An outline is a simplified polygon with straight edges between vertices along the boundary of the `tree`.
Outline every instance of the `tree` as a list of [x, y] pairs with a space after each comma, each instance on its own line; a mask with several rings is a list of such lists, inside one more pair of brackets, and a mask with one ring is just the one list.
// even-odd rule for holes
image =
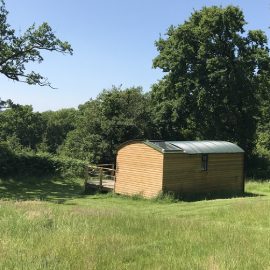
[[266, 77], [264, 83], [261, 85], [260, 90], [260, 97], [259, 95], [260, 103], [260, 118], [258, 119], [257, 136], [257, 143], [256, 147], [257, 153], [260, 157], [266, 157], [270, 162], [270, 90], [269, 92], [270, 86], [270, 81], [268, 77]]
[[15, 104], [9, 99], [5, 101], [1, 100], [1, 97], [0, 100], [0, 113], [3, 109], [4, 110], [8, 108], [11, 108], [17, 106], [16, 104]]
[[48, 79], [32, 70], [29, 74], [26, 70], [26, 64], [32, 62], [36, 62], [40, 63], [44, 60], [41, 54], [42, 51], [58, 52], [63, 53], [68, 53], [72, 54], [72, 49], [70, 44], [64, 40], [64, 42], [57, 38], [48, 24], [44, 23], [37, 28], [34, 24], [27, 29], [25, 33], [19, 36], [15, 36], [15, 30], [11, 28], [7, 21], [8, 12], [5, 7], [5, 2], [2, 0], [0, 2], [0, 73], [1, 73], [10, 79], [27, 83], [33, 85], [48, 86], [52, 87]]
[[57, 153], [58, 148], [64, 141], [67, 135], [71, 130], [75, 129], [75, 124], [77, 112], [75, 109], [62, 109], [57, 111], [48, 111], [41, 114], [45, 124], [45, 128], [42, 137], [43, 137], [41, 146], [39, 145], [40, 150], [47, 151], [54, 154]]
[[[168, 30], [166, 38], [160, 38], [156, 43], [159, 54], [153, 61], [154, 67], [162, 69], [166, 74], [163, 79], [154, 85], [152, 91], [153, 110], [156, 124], [159, 128], [159, 137], [176, 139], [183, 138], [196, 139], [218, 139], [236, 142], [250, 154], [254, 146], [257, 121], [259, 116], [260, 96], [260, 88], [265, 79], [269, 75], [270, 65], [269, 52], [266, 35], [261, 30], [245, 31], [244, 27], [246, 23], [243, 13], [238, 7], [230, 6], [223, 8], [214, 6], [206, 7], [199, 11], [195, 11], [187, 21], [176, 27], [171, 26]], [[169, 118], [169, 125], [165, 122]]]
[[41, 141], [45, 126], [45, 123], [42, 118], [40, 113], [33, 112], [32, 106], [28, 106], [16, 105], [16, 106], [1, 113], [0, 116], [0, 141], [9, 141], [13, 143], [11, 144], [21, 145], [22, 147], [26, 147], [30, 149], [36, 150], [37, 146]]
[[91, 100], [80, 106], [77, 119], [76, 129], [68, 133], [67, 138], [61, 148], [60, 153], [75, 158], [87, 160], [94, 163], [105, 162], [113, 162], [115, 155], [117, 146], [125, 141], [133, 139], [142, 139], [150, 137], [151, 129], [149, 109], [149, 98], [147, 94], [143, 94], [141, 87], [135, 87], [124, 89], [113, 87], [112, 89], [104, 90], [95, 100]]

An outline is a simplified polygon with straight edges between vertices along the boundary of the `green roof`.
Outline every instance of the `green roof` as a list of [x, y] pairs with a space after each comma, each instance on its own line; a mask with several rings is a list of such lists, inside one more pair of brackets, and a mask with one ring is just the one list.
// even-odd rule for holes
[[176, 152], [190, 154], [199, 154], [206, 153], [204, 154], [217, 153], [244, 153], [244, 150], [235, 144], [225, 141], [157, 141], [152, 140], [148, 141], [145, 141], [145, 144], [149, 145], [149, 146], [154, 148], [159, 151], [165, 153], [174, 153]]

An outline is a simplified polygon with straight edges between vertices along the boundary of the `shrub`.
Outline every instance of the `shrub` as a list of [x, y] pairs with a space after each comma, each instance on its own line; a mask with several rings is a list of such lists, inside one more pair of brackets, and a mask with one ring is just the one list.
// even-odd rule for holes
[[4, 142], [0, 142], [0, 175], [5, 175], [9, 174], [10, 170], [11, 164], [13, 164], [15, 156], [14, 155], [8, 144]]
[[246, 177], [250, 178], [259, 179], [269, 179], [270, 173], [270, 161], [269, 156], [265, 156], [257, 154], [258, 155], [254, 155], [250, 160], [249, 159], [246, 165], [247, 170], [246, 171]]
[[22, 151], [18, 153], [11, 151], [7, 144], [1, 142], [0, 147], [0, 176], [14, 176], [18, 175], [23, 176], [42, 176], [53, 175], [66, 177], [69, 176], [84, 177], [84, 169], [87, 162], [75, 159], [65, 157], [57, 156], [52, 155], [47, 153], [36, 153], [29, 151]]

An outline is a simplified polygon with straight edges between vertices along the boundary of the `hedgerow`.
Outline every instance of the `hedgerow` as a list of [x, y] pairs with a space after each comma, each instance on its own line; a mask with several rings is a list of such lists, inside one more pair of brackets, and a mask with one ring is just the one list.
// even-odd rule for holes
[[81, 160], [60, 156], [54, 155], [47, 153], [36, 153], [32, 151], [27, 150], [23, 150], [19, 152], [14, 151], [5, 143], [0, 143], [0, 176], [13, 176], [17, 175], [30, 176], [42, 176], [53, 175], [66, 177], [70, 176], [83, 177], [84, 175], [84, 169], [87, 162]]

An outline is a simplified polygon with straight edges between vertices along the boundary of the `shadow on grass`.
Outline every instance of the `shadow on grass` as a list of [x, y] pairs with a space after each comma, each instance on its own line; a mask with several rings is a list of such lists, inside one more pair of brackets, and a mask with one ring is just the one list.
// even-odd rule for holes
[[182, 196], [178, 194], [175, 195], [175, 200], [188, 202], [192, 202], [206, 200], [226, 199], [238, 198], [253, 197], [264, 196], [266, 195], [247, 192], [242, 193], [244, 194], [226, 194], [222, 193], [210, 194], [201, 194]]
[[[224, 193], [206, 194], [202, 194], [186, 195], [169, 192], [160, 193], [159, 195], [151, 199], [148, 199], [139, 194], [129, 195], [118, 194], [106, 191], [102, 191], [95, 189], [89, 189], [83, 194], [88, 195], [104, 195], [108, 197], [113, 197], [134, 200], [145, 200], [157, 202], [167, 202], [171, 203], [184, 202], [192, 202], [208, 200], [225, 199], [241, 198], [250, 197], [254, 197], [267, 196], [265, 195], [256, 193], [246, 192], [243, 194], [228, 194]], [[99, 197], [93, 197], [93, 199], [99, 199]]]
[[264, 196], [266, 195], [260, 194], [259, 194], [248, 192], [246, 192], [241, 196], [238, 197], [253, 197]]
[[14, 177], [10, 178], [0, 178], [0, 199], [15, 200], [39, 200], [50, 201], [56, 203], [64, 203], [68, 200], [83, 197], [83, 188], [82, 184], [83, 180], [77, 179], [64, 179], [60, 177]]

